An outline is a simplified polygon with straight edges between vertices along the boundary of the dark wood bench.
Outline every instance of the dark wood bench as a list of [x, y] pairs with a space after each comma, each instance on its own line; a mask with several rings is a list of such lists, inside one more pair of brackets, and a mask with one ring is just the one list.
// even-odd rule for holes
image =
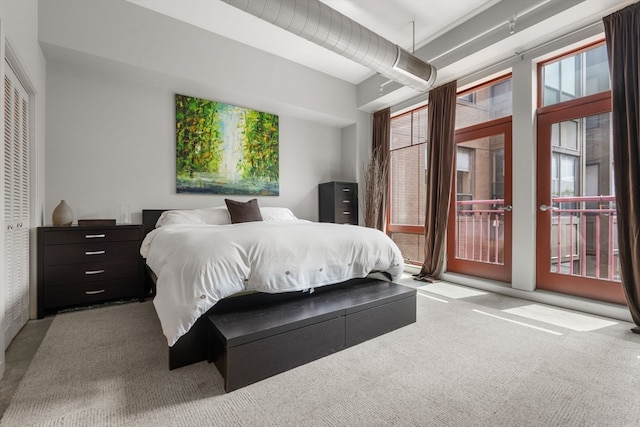
[[311, 294], [304, 298], [233, 312], [209, 315], [208, 361], [215, 363], [225, 380], [225, 390], [229, 392], [381, 335], [416, 321], [416, 289], [389, 282], [370, 280], [339, 289]]

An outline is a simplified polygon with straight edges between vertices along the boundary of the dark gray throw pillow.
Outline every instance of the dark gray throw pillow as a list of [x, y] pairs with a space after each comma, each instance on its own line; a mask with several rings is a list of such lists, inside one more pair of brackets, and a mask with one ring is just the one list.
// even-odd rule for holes
[[232, 223], [237, 223], [257, 221], [261, 221], [263, 220], [258, 203], [257, 199], [253, 199], [246, 202], [242, 202], [226, 199], [225, 201]]

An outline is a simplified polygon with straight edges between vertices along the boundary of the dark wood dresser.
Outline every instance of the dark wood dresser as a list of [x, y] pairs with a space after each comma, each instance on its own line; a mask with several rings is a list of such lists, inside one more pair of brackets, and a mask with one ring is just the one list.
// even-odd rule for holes
[[145, 298], [144, 283], [144, 269], [142, 259], [139, 254], [143, 231], [142, 225], [111, 225], [107, 226], [53, 226], [37, 227], [37, 252], [38, 318], [44, 317], [45, 313], [68, 307], [97, 303], [118, 299], [138, 297], [141, 301]]
[[337, 182], [335, 181], [319, 184], [319, 222], [330, 222], [342, 224], [349, 224], [358, 225], [358, 198], [357, 183], [343, 182]]

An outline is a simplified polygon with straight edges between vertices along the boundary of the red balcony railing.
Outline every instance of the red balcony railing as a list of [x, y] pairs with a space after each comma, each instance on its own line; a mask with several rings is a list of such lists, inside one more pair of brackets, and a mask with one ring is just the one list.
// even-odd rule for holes
[[610, 196], [552, 197], [551, 220], [551, 271], [555, 273], [583, 276], [612, 281], [620, 281], [617, 239], [617, 216], [615, 206], [615, 196]]
[[504, 199], [492, 199], [490, 200], [460, 200], [456, 202], [457, 207], [456, 224], [456, 257], [459, 259], [477, 261], [492, 264], [503, 264], [503, 240], [504, 224], [503, 217], [504, 213], [501, 208], [504, 203]]
[[[551, 218], [550, 242], [551, 256], [550, 264], [551, 272], [614, 281], [620, 281], [617, 239], [617, 219], [615, 205], [615, 196], [587, 196], [583, 197], [552, 197]], [[488, 200], [457, 200], [456, 231], [456, 258], [492, 264], [503, 264], [503, 240], [504, 224], [503, 199], [492, 199]]]

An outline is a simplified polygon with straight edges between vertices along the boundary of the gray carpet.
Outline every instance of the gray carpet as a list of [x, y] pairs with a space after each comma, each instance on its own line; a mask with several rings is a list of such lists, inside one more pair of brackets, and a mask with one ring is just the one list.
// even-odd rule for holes
[[477, 308], [506, 317], [504, 312], [464, 300], [453, 300], [446, 304], [418, 296], [418, 323], [228, 394], [223, 391], [223, 380], [213, 364], [203, 362], [168, 372], [165, 342], [151, 302], [130, 304], [57, 314], [0, 424], [10, 426], [391, 426], [640, 426], [640, 336], [629, 333], [621, 338], [600, 331], [577, 332], [533, 321], [526, 322], [563, 333], [554, 335], [472, 311]]

